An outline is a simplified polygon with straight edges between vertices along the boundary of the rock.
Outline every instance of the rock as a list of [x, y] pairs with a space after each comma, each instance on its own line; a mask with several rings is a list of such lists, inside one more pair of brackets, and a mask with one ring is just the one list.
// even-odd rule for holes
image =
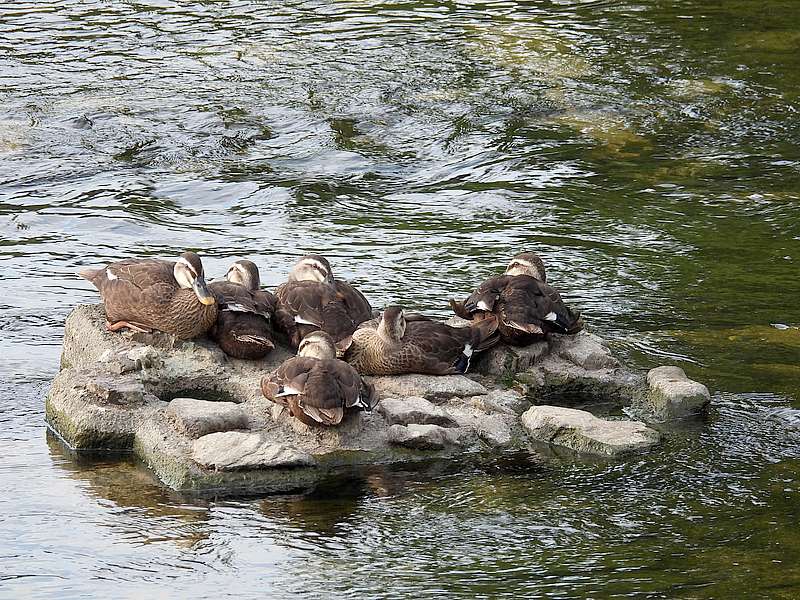
[[508, 389], [506, 390], [492, 390], [488, 394], [469, 398], [467, 402], [489, 413], [501, 413], [509, 415], [520, 415], [531, 406], [531, 402], [522, 394], [514, 390]]
[[429, 424], [438, 425], [445, 428], [458, 426], [456, 422], [450, 414], [445, 410], [420, 397], [408, 397], [404, 398], [386, 398], [378, 403], [377, 410], [386, 420], [390, 425]]
[[657, 415], [667, 419], [684, 417], [702, 412], [710, 402], [710, 394], [708, 388], [704, 385], [688, 378], [683, 370], [676, 366], [662, 366], [650, 370], [647, 375], [647, 381], [651, 391], [647, 396], [649, 407]]
[[487, 389], [481, 384], [462, 375], [448, 375], [442, 376], [430, 375], [408, 374], [409, 375], [368, 377], [364, 378], [373, 385], [379, 398], [404, 397], [422, 397], [430, 400], [479, 395], [488, 393]]
[[417, 424], [412, 424], [407, 426], [399, 425], [392, 425], [389, 429], [387, 434], [389, 443], [417, 450], [441, 450], [458, 443], [458, 438], [453, 432], [440, 426], [427, 424], [423, 425]]
[[229, 431], [210, 434], [195, 440], [192, 449], [192, 459], [201, 466], [219, 471], [226, 471], [246, 469], [289, 468], [314, 466], [317, 462], [311, 455], [288, 445], [266, 440], [261, 434]]
[[603, 369], [612, 369], [620, 366], [618, 360], [612, 356], [611, 351], [600, 337], [586, 331], [582, 331], [575, 335], [550, 335], [550, 353], [557, 355], [588, 371]]
[[216, 432], [223, 432], [248, 428], [248, 418], [241, 406], [232, 402], [217, 402], [201, 400], [190, 398], [175, 398], [170, 402], [166, 412], [167, 417], [177, 431], [192, 438], [198, 438]]
[[658, 443], [660, 437], [658, 432], [637, 421], [616, 421], [600, 419], [588, 412], [569, 408], [543, 405], [533, 407], [522, 415], [522, 422], [525, 428], [533, 439], [569, 448], [578, 452], [609, 456], [613, 456], [645, 450]]
[[139, 380], [129, 377], [121, 377], [97, 376], [87, 381], [86, 388], [90, 393], [94, 394], [97, 399], [103, 403], [119, 405], [142, 405], [144, 401], [145, 390], [143, 385]]
[[534, 366], [550, 351], [547, 342], [539, 342], [523, 347], [516, 347], [502, 343], [481, 354], [475, 361], [474, 369], [480, 373], [497, 376], [512, 375], [517, 372], [524, 371]]

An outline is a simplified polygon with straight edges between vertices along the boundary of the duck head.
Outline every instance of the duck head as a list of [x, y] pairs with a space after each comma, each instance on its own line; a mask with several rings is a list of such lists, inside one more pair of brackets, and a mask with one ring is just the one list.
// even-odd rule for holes
[[336, 347], [334, 341], [330, 335], [323, 331], [314, 331], [305, 336], [300, 343], [298, 349], [298, 356], [308, 357], [320, 359], [336, 359]]
[[505, 272], [506, 275], [514, 276], [519, 275], [528, 275], [546, 284], [546, 274], [544, 265], [539, 256], [532, 252], [523, 252], [515, 256], [509, 264]]
[[406, 329], [406, 322], [403, 308], [399, 306], [388, 306], [385, 309], [378, 327], [378, 333], [385, 340], [393, 342], [399, 342], [404, 337]]
[[173, 274], [175, 279], [181, 288], [186, 289], [192, 289], [200, 302], [205, 305], [211, 305], [215, 303], [215, 298], [208, 288], [204, 278], [204, 273], [202, 263], [200, 257], [193, 252], [184, 252], [178, 259], [174, 267]]
[[258, 268], [252, 261], [246, 260], [238, 260], [231, 265], [226, 274], [226, 279], [230, 282], [240, 285], [252, 291], [257, 291], [260, 287], [260, 278]]
[[334, 285], [334, 279], [330, 264], [327, 259], [319, 255], [309, 255], [301, 258], [294, 266], [289, 276], [289, 281], [312, 281]]

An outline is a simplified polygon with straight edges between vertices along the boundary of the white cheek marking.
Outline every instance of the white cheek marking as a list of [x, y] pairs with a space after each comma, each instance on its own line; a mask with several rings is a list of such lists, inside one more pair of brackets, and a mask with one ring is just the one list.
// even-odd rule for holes
[[491, 311], [491, 308], [483, 301], [479, 301], [477, 304], [478, 309], [485, 311]]

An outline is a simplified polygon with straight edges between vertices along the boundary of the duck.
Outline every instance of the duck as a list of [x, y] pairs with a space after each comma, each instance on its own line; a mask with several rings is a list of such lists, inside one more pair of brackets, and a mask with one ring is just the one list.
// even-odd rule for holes
[[292, 348], [297, 349], [301, 340], [312, 331], [321, 330], [327, 332], [335, 341], [339, 354], [343, 353], [352, 341], [352, 335], [359, 324], [374, 317], [371, 305], [361, 292], [345, 281], [334, 277], [329, 261], [321, 255], [307, 255], [298, 260], [288, 277], [287, 282], [279, 286], [276, 290], [277, 305], [275, 313], [277, 326], [287, 335]]
[[310, 333], [301, 340], [298, 349], [298, 355], [287, 360], [276, 369], [262, 378], [261, 389], [264, 396], [275, 403], [288, 407], [292, 416], [308, 426], [334, 426], [340, 424], [348, 411], [372, 410], [375, 400], [374, 388], [363, 380], [360, 374], [350, 365], [336, 357], [336, 346], [334, 340], [328, 333], [319, 330]]
[[468, 372], [474, 354], [492, 347], [499, 339], [496, 334], [497, 322], [494, 316], [472, 322], [466, 327], [455, 327], [436, 321], [417, 313], [406, 313], [401, 306], [393, 305], [385, 308], [380, 319], [368, 322], [355, 331], [351, 345], [343, 358], [363, 375], [395, 375], [413, 373], [437, 375], [462, 374]]
[[219, 305], [217, 320], [208, 334], [228, 356], [241, 359], [256, 360], [263, 358], [274, 349], [272, 323], [276, 302], [274, 295], [268, 291], [260, 289], [260, 275], [257, 265], [249, 260], [244, 259], [236, 261], [229, 267], [224, 280], [210, 282], [209, 287], [216, 297]]
[[148, 333], [155, 330], [171, 334], [182, 341], [204, 335], [216, 322], [218, 311], [216, 299], [205, 282], [202, 261], [196, 253], [188, 251], [181, 254], [176, 261], [153, 259], [132, 259], [114, 262], [102, 268], [81, 270], [78, 275], [89, 281], [97, 288], [104, 303], [107, 320], [106, 325], [110, 331], [118, 331], [125, 328], [135, 331]]
[[573, 335], [582, 330], [584, 325], [580, 313], [575, 312], [566, 305], [557, 291], [548, 284], [544, 263], [538, 255], [532, 252], [523, 252], [516, 255], [509, 263], [503, 275], [486, 280], [463, 303], [452, 299], [449, 304], [457, 316], [470, 320], [482, 319], [489, 315], [497, 316], [498, 330], [503, 342], [516, 346], [525, 346], [545, 339], [552, 333]]

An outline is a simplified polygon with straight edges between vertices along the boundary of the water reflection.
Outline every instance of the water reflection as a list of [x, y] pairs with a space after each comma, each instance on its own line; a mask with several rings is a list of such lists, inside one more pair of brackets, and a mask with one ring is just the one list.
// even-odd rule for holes
[[[799, 582], [776, 562], [798, 555], [791, 535], [796, 506], [798, 362], [791, 331], [768, 330], [770, 322], [799, 326], [797, 263], [800, 256], [800, 172], [798, 2], [771, 0], [766, 4], [562, 2], [403, 3], [299, 0], [256, 2], [225, 3], [119, 2], [13, 3], [0, 7], [0, 355], [2, 439], [11, 441], [4, 479], [24, 500], [0, 501], [6, 551], [19, 578], [8, 593], [25, 596], [24, 579], [34, 576], [40, 597], [78, 595], [113, 581], [119, 597], [138, 597], [142, 581], [191, 594], [360, 595], [585, 596], [610, 595], [729, 596], [759, 584], [764, 595], [789, 596]], [[662, 452], [625, 463], [588, 463], [557, 455], [520, 473], [510, 464], [420, 475], [368, 474], [309, 498], [197, 503], [181, 500], [140, 478], [139, 466], [78, 462], [42, 444], [41, 397], [57, 366], [62, 322], [74, 303], [96, 300], [96, 293], [73, 276], [78, 268], [128, 256], [173, 256], [186, 247], [201, 249], [209, 274], [222, 275], [233, 257], [249, 256], [260, 265], [266, 285], [280, 284], [297, 256], [312, 250], [329, 255], [338, 274], [356, 281], [376, 307], [391, 302], [445, 316], [449, 297], [461, 296], [523, 248], [541, 251], [555, 284], [624, 358], [643, 368], [670, 361], [719, 392], [711, 419], [686, 432], [670, 428]]]

